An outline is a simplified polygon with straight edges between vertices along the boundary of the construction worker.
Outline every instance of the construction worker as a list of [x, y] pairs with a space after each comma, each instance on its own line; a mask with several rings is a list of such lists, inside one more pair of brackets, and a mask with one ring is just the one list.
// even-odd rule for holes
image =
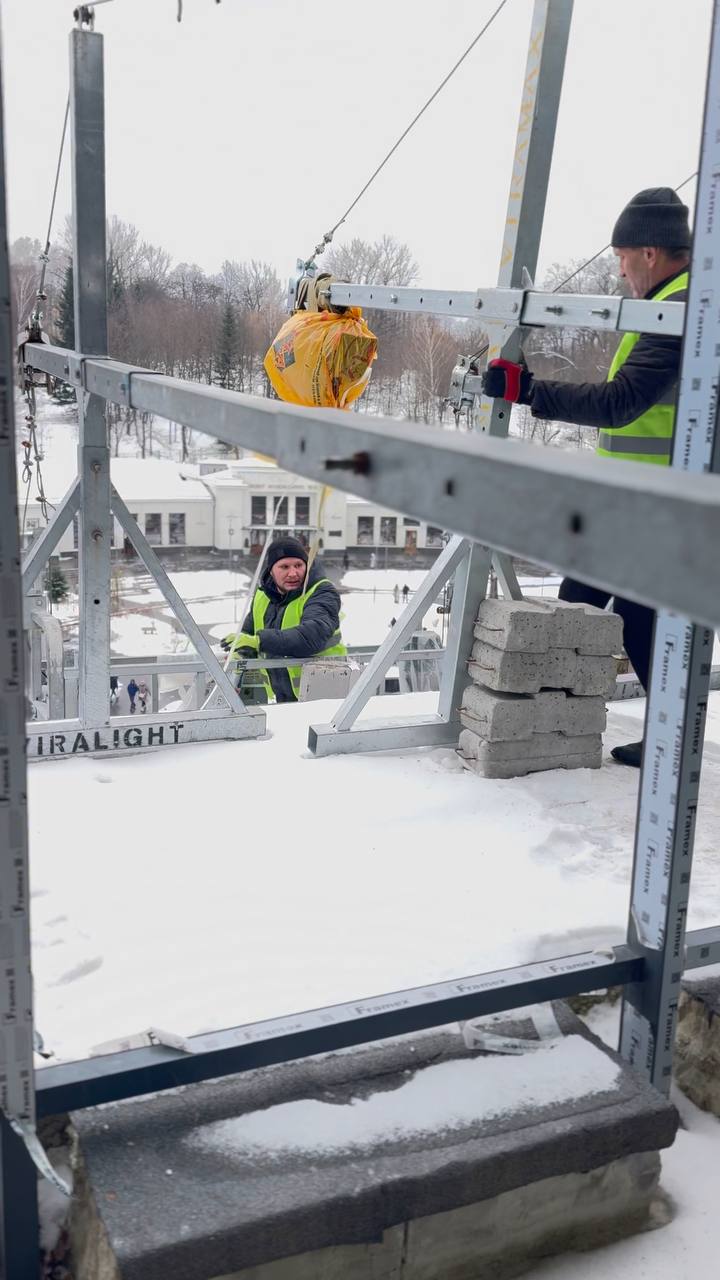
[[[267, 549], [265, 568], [240, 633], [227, 636], [221, 643], [226, 652], [248, 657], [258, 656], [304, 658], [347, 654], [340, 633], [340, 596], [333, 584], [312, 565], [308, 574], [308, 552], [300, 541], [292, 537], [283, 537], [272, 542]], [[297, 701], [299, 695], [302, 667], [269, 668], [262, 673], [267, 695], [280, 703]]]
[[[483, 379], [484, 394], [530, 405], [532, 416], [599, 428], [597, 452], [601, 458], [667, 465], [671, 462], [681, 339], [673, 336], [626, 333], [620, 342], [605, 382], [573, 384], [535, 379], [525, 365], [499, 360], [491, 361]], [[671, 188], [654, 188], [640, 191], [621, 212], [613, 230], [611, 243], [618, 260], [620, 278], [627, 281], [634, 298], [681, 301], [687, 298], [689, 254], [691, 239], [687, 208]], [[641, 684], [647, 693], [655, 616], [655, 611], [615, 596], [613, 608], [624, 620], [624, 646]], [[559, 590], [560, 599], [606, 607], [612, 595], [566, 577]], [[642, 741], [617, 746], [611, 754], [620, 764], [641, 767]]]

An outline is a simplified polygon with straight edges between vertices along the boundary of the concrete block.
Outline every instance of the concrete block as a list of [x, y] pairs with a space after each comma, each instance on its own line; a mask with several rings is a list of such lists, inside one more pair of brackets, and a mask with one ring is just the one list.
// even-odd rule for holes
[[213, 1278], [217, 1280], [505, 1280], [523, 1273], [541, 1259], [556, 1253], [597, 1249], [646, 1228], [660, 1173], [660, 1157], [654, 1152], [624, 1157], [590, 1173], [562, 1175], [472, 1205], [415, 1220], [383, 1233], [380, 1243], [340, 1246], [303, 1254]]
[[707, 977], [684, 982], [678, 1010], [678, 1025], [674, 1051], [673, 1068], [677, 1084], [696, 1105], [720, 1118], [720, 977]]
[[622, 619], [616, 614], [606, 612], [590, 605], [556, 601], [520, 601], [487, 599], [481, 604], [475, 629], [475, 637], [484, 643], [512, 652], [543, 653], [552, 648], [572, 649], [586, 655], [608, 655], [619, 653], [622, 648]]
[[591, 696], [610, 697], [615, 684], [617, 664], [613, 656], [580, 655], [572, 649], [552, 649], [545, 653], [532, 653], [502, 650], [476, 639], [472, 648], [471, 661], [468, 666], [469, 673], [476, 682], [496, 691], [535, 694], [542, 689], [565, 690], [577, 696]]
[[572, 736], [557, 733], [537, 734], [526, 740], [490, 741], [480, 737], [466, 727], [459, 734], [458, 752], [469, 769], [487, 778], [509, 778], [552, 769], [600, 768], [602, 761], [602, 740], [599, 734]]
[[606, 726], [606, 704], [602, 697], [579, 697], [567, 694], [563, 691], [546, 690], [534, 695], [519, 695], [495, 691], [471, 683], [464, 689], [460, 719], [464, 726], [490, 741], [530, 738], [534, 733], [549, 733], [558, 732], [573, 735], [603, 733]]
[[[517, 1274], [547, 1253], [602, 1244], [647, 1224], [658, 1177], [658, 1150], [672, 1142], [678, 1124], [675, 1108], [582, 1027], [565, 1006], [554, 1005], [560, 1035], [586, 1041], [581, 1057], [588, 1085], [558, 1101], [535, 1104], [526, 1088], [535, 1054], [517, 1071], [519, 1107], [495, 1113], [484, 1105], [482, 1085], [466, 1096], [477, 1097], [477, 1113], [453, 1128], [431, 1123], [417, 1133], [403, 1124], [403, 1091], [418, 1073], [462, 1060], [482, 1074], [485, 1064], [456, 1034], [444, 1032], [258, 1070], [128, 1103], [87, 1110], [73, 1116], [83, 1170], [71, 1232], [77, 1280], [385, 1280], [495, 1280]], [[197, 1129], [299, 1102], [302, 1117], [319, 1107], [348, 1108], [380, 1092], [388, 1120], [384, 1134], [350, 1149], [313, 1150], [313, 1119], [308, 1120], [308, 1151], [196, 1146]], [[289, 1123], [284, 1110], [278, 1133]]]

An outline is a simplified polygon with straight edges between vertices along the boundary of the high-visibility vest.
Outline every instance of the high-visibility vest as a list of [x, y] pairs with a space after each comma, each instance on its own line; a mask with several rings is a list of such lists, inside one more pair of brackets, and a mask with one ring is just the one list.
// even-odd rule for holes
[[[600, 456], [669, 466], [671, 459], [675, 419], [675, 387], [668, 394], [671, 398], [666, 402], [653, 405], [636, 419], [622, 427], [605, 428], [600, 431], [596, 451]], [[641, 335], [637, 333], [626, 333], [619, 345], [608, 372], [608, 382], [612, 381], [629, 356]], [[688, 288], [688, 272], [683, 272], [680, 276], [669, 282], [652, 298], [652, 302], [661, 302]]]
[[[299, 626], [307, 602], [320, 585], [330, 580], [321, 578], [308, 591], [288, 603], [285, 607], [280, 625], [280, 631]], [[264, 620], [271, 598], [259, 588], [254, 595], [252, 610], [254, 632], [257, 636], [264, 626]], [[331, 638], [330, 645], [313, 657], [344, 656], [348, 653], [346, 647], [342, 642], [339, 626]], [[287, 667], [295, 699], [299, 698], [302, 667]], [[259, 673], [269, 698], [274, 696], [268, 670], [263, 670]]]

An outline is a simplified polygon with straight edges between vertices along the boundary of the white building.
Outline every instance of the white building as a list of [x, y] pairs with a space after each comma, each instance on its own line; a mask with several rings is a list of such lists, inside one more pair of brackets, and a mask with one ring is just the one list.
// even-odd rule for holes
[[[323, 486], [278, 468], [273, 461], [249, 454], [236, 461], [209, 460], [192, 465], [156, 459], [112, 458], [110, 478], [152, 546], [167, 548], [219, 549], [246, 555], [259, 555], [274, 523], [276, 533], [288, 532], [308, 542], [319, 534], [321, 551], [392, 549], [414, 555], [418, 550], [442, 548], [442, 530], [333, 489], [322, 500]], [[53, 504], [61, 500], [73, 477], [46, 477], [46, 489]], [[58, 543], [57, 553], [71, 553], [77, 549], [78, 518]], [[37, 502], [29, 501], [24, 528], [31, 534], [44, 525]], [[124, 534], [117, 520], [113, 523], [113, 547], [119, 551], [124, 545]]]

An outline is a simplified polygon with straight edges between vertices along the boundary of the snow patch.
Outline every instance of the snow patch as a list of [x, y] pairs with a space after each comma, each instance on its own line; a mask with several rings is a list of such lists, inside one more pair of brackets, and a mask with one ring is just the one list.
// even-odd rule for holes
[[221, 1121], [194, 1131], [186, 1141], [200, 1149], [257, 1155], [263, 1152], [279, 1158], [290, 1151], [329, 1154], [479, 1125], [495, 1117], [562, 1104], [615, 1089], [620, 1070], [616, 1064], [579, 1035], [545, 1043], [531, 1058], [455, 1060], [424, 1068], [398, 1088], [383, 1091], [339, 1105], [311, 1099], [286, 1103], [230, 1120]]

